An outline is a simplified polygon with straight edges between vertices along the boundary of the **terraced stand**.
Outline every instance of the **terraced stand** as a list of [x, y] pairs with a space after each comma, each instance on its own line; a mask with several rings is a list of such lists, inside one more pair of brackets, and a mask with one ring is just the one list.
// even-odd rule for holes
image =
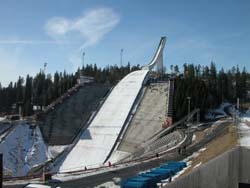
[[86, 85], [80, 88], [77, 92], [67, 99], [62, 103], [56, 106], [54, 110], [45, 115], [41, 117], [38, 121], [40, 121], [39, 125], [41, 129], [45, 142], [50, 145], [66, 145], [71, 143], [82, 127], [88, 120], [92, 113], [92, 112], [96, 110], [100, 102], [105, 95], [109, 91], [109, 87], [102, 84], [94, 84], [90, 85]]

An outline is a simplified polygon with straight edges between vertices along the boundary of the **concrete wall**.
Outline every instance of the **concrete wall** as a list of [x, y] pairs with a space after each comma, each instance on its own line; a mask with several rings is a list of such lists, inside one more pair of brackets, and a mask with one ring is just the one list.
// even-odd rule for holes
[[240, 163], [239, 174], [239, 182], [250, 183], [250, 148], [245, 147], [241, 147], [240, 150], [239, 155], [240, 153], [240, 158], [239, 165]]
[[217, 157], [193, 171], [187, 175], [179, 179], [164, 187], [171, 188], [229, 188], [237, 188], [239, 182], [249, 182], [250, 178], [250, 150], [244, 147], [237, 147], [232, 149]]

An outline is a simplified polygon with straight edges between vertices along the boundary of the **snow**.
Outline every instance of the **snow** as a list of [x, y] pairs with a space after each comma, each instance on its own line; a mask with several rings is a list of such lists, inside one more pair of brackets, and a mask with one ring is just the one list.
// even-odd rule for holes
[[39, 127], [36, 127], [32, 130], [29, 125], [25, 124], [18, 124], [8, 135], [5, 139], [0, 145], [0, 152], [3, 153], [4, 171], [4, 175], [17, 176], [23, 176], [27, 174], [31, 168], [38, 165], [44, 163], [48, 159], [47, 154], [47, 148], [43, 141], [41, 133]]
[[24, 187], [27, 188], [51, 188], [51, 186], [44, 185], [38, 184], [30, 184]]
[[[250, 126], [246, 125], [248, 124], [244, 122], [240, 123], [239, 123], [237, 127], [238, 129], [239, 140], [239, 144], [242, 146], [245, 146], [250, 147]], [[242, 120], [244, 118], [243, 116]]]
[[7, 117], [0, 117], [0, 121], [4, 121], [6, 118]]
[[48, 146], [48, 153], [50, 157], [51, 158], [55, 158], [56, 157], [65, 150], [68, 146], [69, 145], [56, 145], [52, 146]]
[[202, 148], [198, 151], [201, 152], [202, 152], [206, 150], [206, 148]]
[[196, 139], [196, 135], [194, 133], [192, 137], [192, 141], [193, 143]]
[[96, 188], [120, 188], [120, 186], [121, 178], [115, 177], [112, 179], [114, 181], [109, 181], [95, 187]]
[[120, 186], [115, 184], [114, 182], [110, 181], [105, 183], [104, 183], [95, 187], [96, 188], [120, 188]]
[[250, 109], [248, 109], [245, 113], [241, 115], [241, 119], [243, 122], [250, 123]]
[[199, 162], [198, 164], [193, 167], [193, 169], [198, 168], [202, 163], [203, 162]]
[[88, 169], [89, 168], [102, 166], [105, 160], [108, 156], [127, 118], [137, 96], [141, 88], [145, 78], [149, 70], [138, 70], [140, 71], [135, 71], [129, 74], [124, 78], [116, 85], [91, 123], [88, 129], [83, 132], [79, 140], [63, 162], [59, 170], [60, 172], [72, 170], [79, 170], [84, 169], [85, 165]]
[[227, 115], [224, 110], [224, 108], [231, 106], [231, 104], [226, 102], [227, 103], [222, 103], [218, 108], [210, 110], [210, 112], [208, 112], [205, 116], [206, 119], [216, 119], [226, 117]]
[[184, 162], [188, 162], [192, 163], [191, 159], [193, 159], [199, 156], [201, 152], [205, 151], [206, 149], [207, 148], [203, 148], [199, 149], [196, 153], [195, 151], [194, 153], [183, 160]]

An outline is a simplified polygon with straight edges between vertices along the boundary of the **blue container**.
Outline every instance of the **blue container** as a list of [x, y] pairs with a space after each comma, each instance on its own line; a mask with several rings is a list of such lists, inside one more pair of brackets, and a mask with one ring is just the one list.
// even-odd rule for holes
[[175, 165], [183, 167], [183, 168], [187, 166], [186, 162], [180, 161], [181, 162], [170, 161], [167, 163], [165, 163], [171, 165]]
[[167, 165], [163, 165], [159, 167], [162, 169], [165, 169], [171, 171], [171, 175], [174, 175], [179, 171], [178, 168], [175, 168]]
[[[157, 181], [150, 177], [136, 176], [137, 177], [130, 178], [123, 182], [122, 182], [121, 186], [125, 188], [129, 188], [134, 186], [135, 185], [139, 187], [148, 188], [154, 188], [158, 187], [156, 185]], [[131, 182], [135, 182], [139, 184], [137, 184], [131, 183]], [[135, 188], [137, 188], [136, 186]]]
[[158, 169], [154, 169], [149, 173], [155, 174], [159, 174], [161, 178], [161, 180], [169, 178], [171, 175], [172, 177], [172, 171], [170, 169], [166, 169], [156, 168]]
[[152, 178], [152, 180], [156, 181], [154, 182], [159, 182], [163, 179], [161, 179], [161, 175], [160, 174], [156, 174], [149, 172], [145, 173], [139, 175], [141, 176], [144, 177], [148, 177]]
[[169, 166], [165, 165], [163, 166], [158, 167], [161, 169], [168, 170], [170, 171], [171, 175], [174, 175], [179, 171], [175, 168], [173, 168]]
[[121, 188], [149, 188], [146, 182], [135, 181], [131, 181], [130, 180], [126, 181], [121, 184]]
[[185, 167], [187, 166], [186, 162], [182, 162], [170, 161], [166, 163], [157, 168], [151, 170], [150, 172], [144, 173], [141, 174], [132, 178], [127, 179], [127, 180], [122, 182], [121, 185], [122, 188], [156, 188], [157, 186], [156, 184], [162, 180], [166, 179], [174, 175], [179, 171], [180, 171]]
[[166, 164], [168, 165], [163, 165], [160, 167], [165, 168], [173, 169], [175, 172], [175, 173], [183, 169], [183, 167], [179, 165], [173, 164]]

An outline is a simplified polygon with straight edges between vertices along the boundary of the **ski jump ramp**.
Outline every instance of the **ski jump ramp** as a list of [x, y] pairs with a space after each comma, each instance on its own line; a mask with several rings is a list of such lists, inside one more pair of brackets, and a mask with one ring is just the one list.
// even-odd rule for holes
[[[147, 76], [152, 67], [152, 63], [158, 64], [159, 60], [155, 54], [153, 61], [149, 64], [148, 69], [146, 65], [142, 70], [135, 71], [129, 74], [122, 79], [114, 88], [102, 106], [89, 126], [82, 134], [79, 140], [70, 152], [66, 157], [59, 169], [59, 172], [71, 171], [84, 169], [85, 167], [89, 168], [93, 168], [97, 167], [102, 166], [110, 154], [114, 145], [117, 140], [120, 133], [128, 117], [138, 95], [139, 94], [144, 82], [147, 80]], [[164, 47], [165, 43], [165, 38], [162, 38], [156, 54], [159, 54], [158, 58], [162, 59], [162, 51]]]

